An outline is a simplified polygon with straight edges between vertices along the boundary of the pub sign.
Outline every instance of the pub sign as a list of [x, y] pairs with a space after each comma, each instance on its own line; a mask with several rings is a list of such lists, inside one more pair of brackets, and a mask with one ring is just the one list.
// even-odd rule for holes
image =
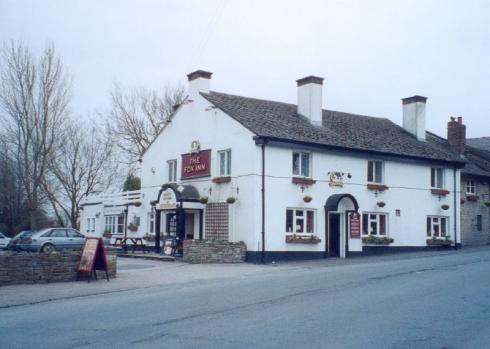
[[351, 212], [350, 215], [350, 237], [353, 238], [360, 238], [360, 214], [356, 212]]
[[207, 177], [211, 175], [211, 150], [203, 150], [201, 151], [192, 153], [184, 154], [182, 156], [182, 161], [181, 178], [186, 179], [200, 177]]

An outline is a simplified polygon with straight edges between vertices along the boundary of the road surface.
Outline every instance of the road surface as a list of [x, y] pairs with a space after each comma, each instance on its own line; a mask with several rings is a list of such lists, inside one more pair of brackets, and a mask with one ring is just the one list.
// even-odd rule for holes
[[0, 348], [11, 348], [261, 348], [490, 348], [490, 249], [476, 249], [422, 257], [406, 258], [358, 259], [354, 262], [333, 264], [322, 261], [295, 264], [294, 268], [278, 268], [250, 275], [158, 286], [0, 309]]

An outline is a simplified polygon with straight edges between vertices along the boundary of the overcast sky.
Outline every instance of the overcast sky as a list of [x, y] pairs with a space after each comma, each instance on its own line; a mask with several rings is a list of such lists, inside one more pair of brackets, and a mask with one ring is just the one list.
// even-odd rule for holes
[[123, 85], [159, 88], [169, 84], [186, 84], [186, 74], [198, 68], [214, 72], [211, 84], [213, 90], [246, 96], [296, 103], [296, 79], [309, 75], [324, 76], [323, 108], [376, 116], [387, 117], [400, 124], [402, 119], [400, 98], [418, 94], [428, 97], [427, 112], [427, 129], [445, 136], [447, 119], [451, 116], [463, 116], [469, 137], [490, 136], [490, 105], [489, 101], [490, 67], [490, 1], [409, 0], [291, 1], [212, 0], [206, 1], [125, 1], [121, 0], [45, 1], [0, 0], [0, 40], [21, 39], [36, 52], [52, 41], [74, 78], [74, 112], [84, 115], [108, 108], [110, 90], [115, 80]]

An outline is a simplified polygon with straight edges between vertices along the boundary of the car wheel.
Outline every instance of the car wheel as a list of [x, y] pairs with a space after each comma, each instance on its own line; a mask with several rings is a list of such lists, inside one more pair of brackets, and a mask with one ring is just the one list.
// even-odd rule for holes
[[50, 244], [47, 244], [42, 247], [41, 252], [49, 254], [54, 252], [55, 250], [55, 249], [54, 245]]

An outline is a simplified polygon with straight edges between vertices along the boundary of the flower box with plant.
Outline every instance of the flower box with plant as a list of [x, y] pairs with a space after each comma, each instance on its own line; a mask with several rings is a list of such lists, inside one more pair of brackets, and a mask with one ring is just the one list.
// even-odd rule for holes
[[112, 237], [112, 233], [108, 230], [107, 230], [103, 232], [102, 237], [110, 239]]
[[291, 235], [286, 235], [286, 243], [292, 243], [313, 244], [317, 244], [321, 242], [321, 240], [318, 236], [314, 235], [309, 235], [289, 234]]
[[212, 180], [212, 182], [216, 184], [227, 183], [231, 182], [231, 176], [217, 176], [219, 177], [214, 177]]
[[433, 237], [431, 238], [426, 240], [428, 246], [451, 246], [453, 243], [453, 241], [448, 238], [450, 237], [442, 238]]
[[432, 190], [431, 188], [431, 192], [433, 195], [444, 196], [449, 194], [449, 191], [446, 189], [433, 188]]
[[364, 244], [383, 245], [388, 245], [394, 242], [394, 240], [395, 239], [384, 236], [383, 236], [367, 235], [369, 236], [362, 237], [362, 241]]
[[128, 230], [132, 232], [136, 232], [138, 229], [139, 225], [137, 225], [134, 223], [130, 223], [127, 228], [128, 228]]
[[377, 183], [368, 183], [367, 185], [367, 189], [369, 190], [380, 191], [384, 191], [389, 189], [389, 187], [383, 184]]
[[292, 183], [298, 185], [303, 185], [310, 186], [316, 183], [316, 180], [313, 179], [308, 177], [293, 177], [292, 179]]
[[470, 202], [470, 201], [474, 202], [479, 200], [479, 196], [475, 195], [466, 195], [466, 200]]
[[303, 201], [307, 203], [311, 202], [312, 201], [312, 197], [308, 195], [306, 195], [303, 197]]

